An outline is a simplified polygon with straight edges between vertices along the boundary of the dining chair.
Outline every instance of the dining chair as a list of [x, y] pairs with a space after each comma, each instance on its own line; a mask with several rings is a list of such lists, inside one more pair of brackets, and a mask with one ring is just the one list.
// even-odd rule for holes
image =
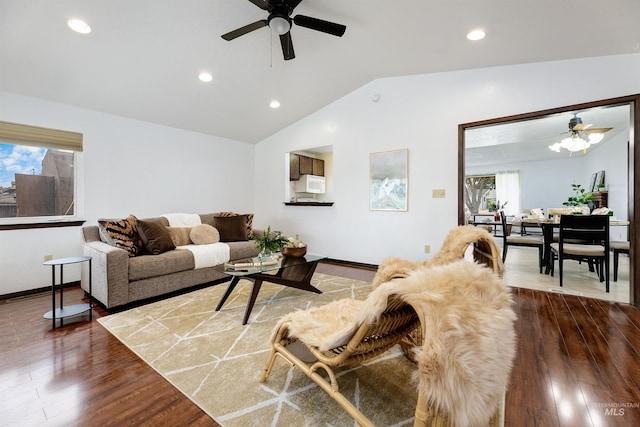
[[614, 270], [614, 282], [617, 282], [618, 272], [619, 258], [619, 254], [623, 253], [628, 255], [629, 253], [630, 244], [629, 241], [611, 241], [610, 244], [610, 248], [613, 252], [613, 256], [614, 264], [613, 268]]
[[[565, 258], [579, 261], [587, 261], [595, 263], [599, 279], [606, 282], [606, 292], [609, 292], [609, 252], [610, 248], [609, 235], [609, 217], [605, 215], [561, 215], [559, 229], [559, 241], [551, 243], [551, 273], [553, 277], [555, 266], [555, 260], [558, 259], [559, 271], [559, 285], [563, 287], [563, 265]], [[574, 243], [580, 241], [585, 243]]]
[[501, 210], [500, 214], [503, 233], [502, 234], [503, 243], [502, 260], [504, 264], [509, 246], [532, 247], [538, 248], [538, 254], [539, 272], [542, 273], [543, 265], [543, 254], [544, 240], [541, 235], [525, 235], [511, 234], [510, 235], [505, 213]]

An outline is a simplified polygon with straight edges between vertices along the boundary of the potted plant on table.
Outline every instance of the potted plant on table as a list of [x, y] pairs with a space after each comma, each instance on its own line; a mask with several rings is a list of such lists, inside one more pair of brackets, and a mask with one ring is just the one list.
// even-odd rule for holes
[[283, 246], [289, 242], [288, 238], [284, 236], [278, 231], [272, 232], [269, 225], [260, 237], [252, 236], [251, 238], [255, 241], [256, 247], [260, 252], [258, 256], [264, 259], [269, 258]]
[[508, 201], [507, 201], [502, 204], [501, 205], [500, 200], [493, 200], [489, 199], [488, 201], [489, 209], [490, 211], [494, 212], [494, 220], [496, 221], [500, 221], [500, 213], [508, 203]]
[[587, 191], [578, 184], [571, 184], [574, 195], [569, 197], [567, 201], [563, 202], [563, 206], [575, 207], [588, 205], [589, 202], [595, 200], [595, 197], [592, 192]]

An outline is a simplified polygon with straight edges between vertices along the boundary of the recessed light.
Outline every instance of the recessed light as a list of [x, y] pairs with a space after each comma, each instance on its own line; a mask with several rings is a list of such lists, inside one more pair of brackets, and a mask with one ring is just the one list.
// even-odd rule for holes
[[276, 100], [272, 100], [270, 103], [270, 107], [274, 109], [279, 108], [280, 106], [280, 102]]
[[213, 78], [213, 77], [210, 73], [206, 72], [203, 72], [199, 74], [199, 80], [201, 80], [203, 82], [211, 82]]
[[467, 39], [474, 41], [480, 40], [484, 38], [485, 36], [485, 32], [481, 30], [473, 30], [467, 34]]
[[73, 19], [68, 20], [67, 25], [74, 31], [81, 34], [89, 34], [91, 31], [91, 27], [84, 21], [80, 19], [75, 18]]

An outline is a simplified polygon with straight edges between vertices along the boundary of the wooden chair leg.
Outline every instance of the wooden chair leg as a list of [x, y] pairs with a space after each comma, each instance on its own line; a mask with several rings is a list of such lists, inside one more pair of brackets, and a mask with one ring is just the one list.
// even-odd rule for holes
[[606, 292], [609, 293], [610, 283], [609, 272], [610, 274], [610, 262], [608, 256], [607, 256], [604, 261], [604, 267], [605, 273], [604, 271], [605, 276]]
[[618, 273], [619, 257], [619, 252], [615, 250], [614, 249], [613, 255], [614, 267], [613, 265], [614, 271], [613, 281], [616, 282], [617, 282]]
[[541, 275], [543, 272], [543, 247], [541, 246], [540, 245], [538, 249], [539, 253], [539, 271]]
[[563, 258], [561, 253], [558, 258], [559, 274], [559, 286], [562, 287], [563, 285]]

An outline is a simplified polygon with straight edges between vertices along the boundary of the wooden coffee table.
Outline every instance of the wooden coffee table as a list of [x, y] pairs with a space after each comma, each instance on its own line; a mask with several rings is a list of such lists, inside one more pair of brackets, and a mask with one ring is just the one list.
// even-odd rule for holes
[[246, 325], [263, 282], [269, 282], [289, 287], [322, 294], [320, 290], [311, 285], [310, 281], [319, 261], [326, 258], [326, 256], [307, 254], [302, 257], [279, 257], [276, 263], [266, 263], [261, 265], [253, 262], [256, 258], [252, 259], [237, 261], [233, 265], [225, 263], [223, 273], [232, 276], [231, 282], [217, 306], [216, 311], [220, 310], [238, 283], [240, 279], [246, 279], [253, 282], [253, 288], [245, 312], [242, 325]]

